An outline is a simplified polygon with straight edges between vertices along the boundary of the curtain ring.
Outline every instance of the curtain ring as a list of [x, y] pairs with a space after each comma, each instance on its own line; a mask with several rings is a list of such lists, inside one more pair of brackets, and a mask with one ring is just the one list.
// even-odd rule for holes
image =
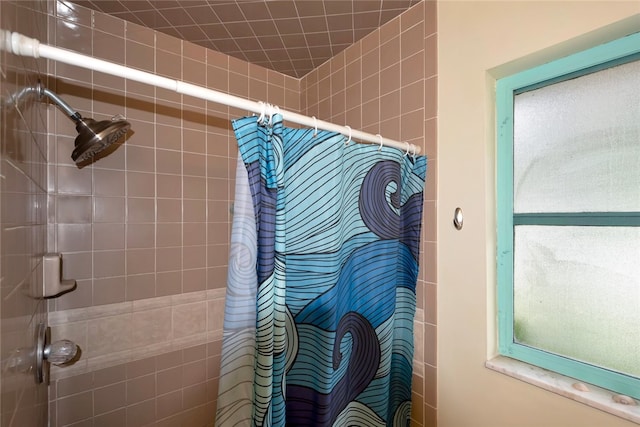
[[274, 109], [274, 105], [270, 104], [266, 104], [268, 105], [268, 111], [269, 119], [268, 123], [269, 127], [271, 127], [273, 123]]
[[260, 116], [258, 117], [257, 122], [258, 124], [262, 125], [265, 115], [266, 106], [264, 102], [260, 101], [258, 103], [260, 104], [261, 108]]
[[269, 126], [272, 126], [273, 122], [273, 119], [275, 115], [280, 113], [279, 107], [276, 105], [270, 105], [271, 109], [270, 114]]
[[352, 130], [350, 126], [346, 125], [344, 126], [349, 130], [348, 135], [348, 139], [345, 144], [347, 146], [351, 142], [352, 138]]
[[381, 151], [383, 146], [383, 138], [380, 134], [376, 134], [376, 135], [380, 140], [380, 144], [378, 148], [378, 151]]
[[407, 149], [404, 155], [402, 156], [405, 157], [409, 154], [410, 147], [410, 144], [409, 143], [405, 141], [406, 146], [407, 144]]
[[314, 132], [313, 137], [316, 137], [318, 132], [317, 120], [315, 116], [312, 116], [312, 118], [314, 121]]

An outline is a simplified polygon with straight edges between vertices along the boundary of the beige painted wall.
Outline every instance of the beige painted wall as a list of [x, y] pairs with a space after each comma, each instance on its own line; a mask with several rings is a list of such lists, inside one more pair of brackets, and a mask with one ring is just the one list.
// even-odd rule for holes
[[[493, 86], [496, 78], [590, 47], [640, 29], [640, 2], [590, 1], [441, 1], [438, 5], [438, 225], [438, 423], [439, 427], [600, 426], [616, 427], [637, 425], [487, 369], [483, 365], [495, 352], [495, 219], [495, 170]], [[465, 225], [462, 231], [456, 231], [451, 224], [453, 210], [460, 205], [465, 213]]]

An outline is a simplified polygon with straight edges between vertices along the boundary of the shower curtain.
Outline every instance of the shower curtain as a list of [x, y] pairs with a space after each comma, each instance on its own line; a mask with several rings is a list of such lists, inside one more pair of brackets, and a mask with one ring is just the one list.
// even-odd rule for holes
[[265, 121], [251, 116], [232, 121], [239, 148], [226, 303], [216, 426], [409, 426], [413, 351], [413, 326], [426, 160], [425, 156], [413, 156], [393, 148], [351, 143], [338, 133], [285, 127], [278, 113]]

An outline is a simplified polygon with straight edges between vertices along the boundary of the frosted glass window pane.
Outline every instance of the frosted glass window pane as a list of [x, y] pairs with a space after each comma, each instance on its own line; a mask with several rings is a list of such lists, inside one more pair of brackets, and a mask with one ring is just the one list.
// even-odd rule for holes
[[514, 289], [514, 333], [516, 342], [634, 376], [640, 376], [640, 227], [569, 227], [519, 226], [515, 228]]
[[640, 60], [516, 95], [514, 99], [514, 213], [558, 212], [640, 211]]

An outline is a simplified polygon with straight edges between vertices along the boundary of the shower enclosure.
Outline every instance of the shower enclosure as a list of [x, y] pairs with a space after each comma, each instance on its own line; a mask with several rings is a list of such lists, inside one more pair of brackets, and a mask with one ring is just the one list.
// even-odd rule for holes
[[[44, 425], [48, 415], [52, 427], [90, 422], [96, 425], [212, 425], [215, 412], [232, 208], [237, 146], [229, 122], [247, 112], [71, 66], [15, 57], [4, 52], [0, 58], [2, 98], [39, 82], [85, 116], [109, 121], [115, 112], [121, 112], [132, 127], [124, 144], [114, 144], [112, 153], [81, 169], [70, 156], [78, 133], [68, 114], [54, 105], [36, 101], [2, 114], [1, 264], [2, 284], [1, 349], [3, 366], [17, 350], [31, 346], [39, 323], [51, 325], [51, 340], [70, 339], [77, 343], [82, 354], [74, 365], [52, 368], [50, 386], [36, 385], [31, 374], [2, 369], [2, 426]], [[422, 40], [434, 30], [424, 22], [426, 11], [422, 4], [397, 19], [300, 80], [232, 58], [145, 28], [63, 1], [23, 2], [0, 2], [0, 20], [4, 30], [17, 31], [60, 47], [92, 55], [139, 69], [254, 100], [265, 100], [277, 106], [401, 140], [423, 145], [427, 111], [423, 99], [408, 98], [425, 84], [425, 58]], [[54, 299], [35, 300], [22, 293], [23, 284], [38, 281], [40, 255], [51, 252], [63, 254], [62, 277], [77, 280], [77, 289]], [[425, 371], [434, 367], [425, 363], [422, 338], [426, 322], [436, 322], [418, 300], [414, 393], [425, 396]], [[382, 93], [371, 92], [362, 85], [386, 72], [396, 72], [405, 60], [407, 71]], [[383, 48], [396, 44], [409, 30], [408, 39], [420, 41], [419, 46], [393, 59], [381, 54]], [[407, 104], [395, 109], [387, 101], [403, 92], [406, 87]], [[381, 63], [373, 70], [362, 66], [374, 53]], [[419, 289], [426, 289], [425, 280], [436, 281], [430, 274], [419, 276]], [[329, 74], [336, 80], [333, 86], [327, 84]], [[420, 265], [434, 264], [422, 258]]]

